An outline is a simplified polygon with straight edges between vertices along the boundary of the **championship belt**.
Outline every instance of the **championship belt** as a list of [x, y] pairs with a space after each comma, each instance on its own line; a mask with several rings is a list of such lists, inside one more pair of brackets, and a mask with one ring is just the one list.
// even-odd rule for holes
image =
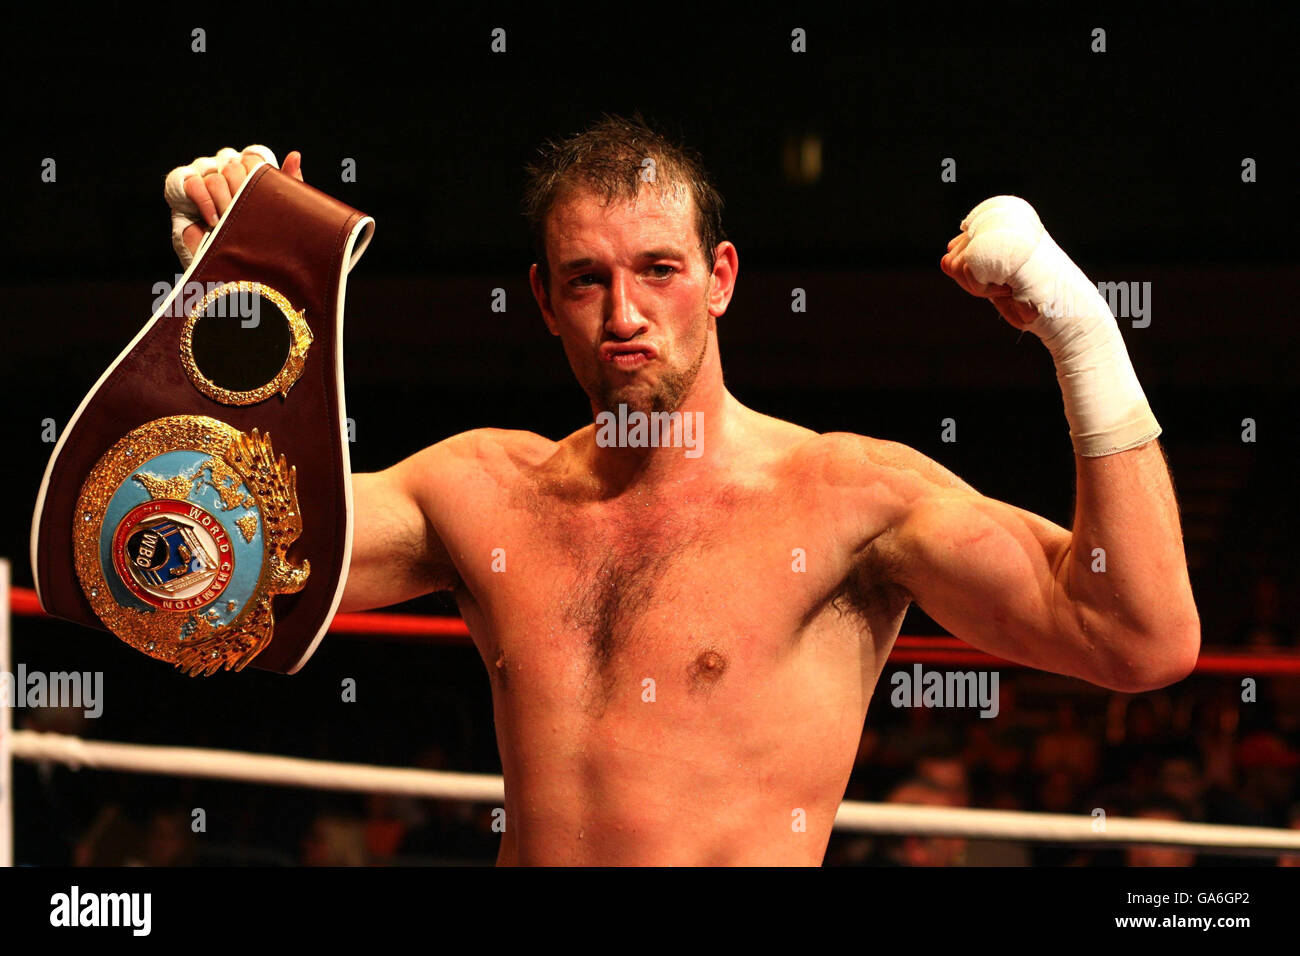
[[63, 432], [46, 469], [33, 520], [32, 567], [41, 604], [52, 615], [113, 633], [136, 649], [194, 675], [252, 666], [281, 673], [296, 673], [318, 646], [343, 595], [352, 543], [351, 486], [342, 374], [342, 331], [346, 276], [368, 244], [374, 220], [265, 163], [248, 175], [226, 213], [168, 299], [90, 391]]

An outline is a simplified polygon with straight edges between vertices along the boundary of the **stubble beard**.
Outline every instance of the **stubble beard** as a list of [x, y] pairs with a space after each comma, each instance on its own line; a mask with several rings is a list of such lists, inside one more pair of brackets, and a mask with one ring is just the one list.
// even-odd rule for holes
[[708, 336], [706, 331], [701, 347], [689, 368], [669, 368], [663, 371], [653, 385], [641, 382], [615, 384], [599, 374], [594, 389], [588, 393], [599, 411], [616, 412], [619, 405], [626, 405], [629, 412], [639, 411], [648, 414], [659, 412], [672, 412], [678, 409], [698, 377], [707, 352]]

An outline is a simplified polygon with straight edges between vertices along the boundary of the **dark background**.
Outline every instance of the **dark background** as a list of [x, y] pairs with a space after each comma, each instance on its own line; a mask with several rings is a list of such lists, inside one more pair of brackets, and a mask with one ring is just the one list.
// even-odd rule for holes
[[[644, 7], [614, 18], [607, 7], [546, 17], [480, 4], [469, 12], [282, 13], [209, 11], [93, 22], [51, 11], [12, 22], [4, 65], [6, 228], [0, 235], [4, 485], [0, 553], [13, 556], [15, 585], [31, 586], [26, 547], [32, 505], [51, 447], [40, 439], [46, 417], [63, 426], [87, 390], [152, 312], [153, 285], [177, 274], [161, 192], [164, 173], [196, 155], [255, 142], [303, 153], [306, 180], [377, 218], [376, 239], [349, 281], [346, 359], [348, 413], [356, 422], [353, 469], [377, 470], [451, 433], [483, 425], [529, 429], [556, 439], [585, 423], [589, 410], [527, 292], [528, 240], [519, 209], [523, 165], [544, 138], [572, 133], [607, 112], [637, 111], [701, 151], [727, 201], [725, 227], [741, 253], [738, 290], [719, 332], [729, 388], [748, 405], [822, 431], [847, 430], [902, 441], [934, 457], [986, 493], [1069, 525], [1074, 491], [1071, 447], [1049, 356], [941, 274], [937, 262], [966, 212], [984, 197], [1011, 192], [1031, 200], [1056, 240], [1094, 280], [1152, 282], [1152, 325], [1123, 333], [1158, 419], [1180, 495], [1205, 644], [1240, 642], [1259, 579], [1274, 579], [1286, 620], [1295, 621], [1295, 385], [1295, 58], [1282, 27], [1254, 8], [982, 12], [953, 15], [925, 8], [831, 16], [801, 4], [781, 13]], [[33, 669], [103, 669], [108, 709], [83, 735], [497, 771], [487, 683], [472, 650], [331, 639], [294, 680], [255, 672], [191, 681], [128, 651], [109, 636], [52, 622], [18, 619], [14, 655]], [[20, 834], [19, 850], [38, 862], [56, 862], [112, 791], [128, 806], [149, 803], [139, 779], [99, 775], [96, 791], [20, 778], [20, 821], [45, 820]], [[158, 804], [236, 806], [291, 844], [319, 804], [298, 793], [151, 780]], [[813, 183], [790, 176], [783, 157], [804, 136], [820, 139], [824, 168]], [[337, 704], [342, 676], [359, 680], [359, 703]], [[936, 633], [935, 625], [913, 611], [903, 633]], [[809, 53], [790, 53], [791, 28], [807, 29]], [[789, 313], [793, 287], [807, 289], [809, 312]], [[192, 27], [207, 29], [207, 53], [189, 52]], [[940, 420], [957, 418], [957, 443], [940, 442]], [[490, 53], [489, 32], [506, 28], [508, 52]], [[1107, 29], [1107, 53], [1089, 52], [1093, 27]], [[507, 289], [508, 312], [490, 312], [491, 289]], [[343, 158], [356, 159], [358, 182], [339, 182]], [[1241, 182], [1242, 158], [1257, 160], [1258, 182]], [[43, 158], [57, 160], [57, 183], [40, 182]], [[957, 182], [939, 180], [944, 157], [957, 160]], [[432, 597], [411, 608], [436, 614], [452, 608]], [[1258, 442], [1240, 440], [1245, 417], [1257, 421]]]

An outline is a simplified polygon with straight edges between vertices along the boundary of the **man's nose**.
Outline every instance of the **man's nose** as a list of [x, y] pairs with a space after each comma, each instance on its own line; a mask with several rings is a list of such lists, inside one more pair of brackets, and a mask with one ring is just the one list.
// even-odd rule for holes
[[611, 280], [609, 309], [605, 325], [610, 334], [621, 339], [630, 339], [648, 326], [648, 321], [640, 311], [635, 301], [635, 288], [633, 279], [616, 274]]

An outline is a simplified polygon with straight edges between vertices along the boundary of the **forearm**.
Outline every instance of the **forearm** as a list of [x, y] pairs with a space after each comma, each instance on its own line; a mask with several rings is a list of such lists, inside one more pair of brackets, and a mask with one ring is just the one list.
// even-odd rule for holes
[[1177, 503], [1168, 467], [1158, 441], [1154, 440], [1131, 450], [1100, 457], [1075, 456], [1077, 481], [1076, 506], [1070, 549], [1058, 575], [1062, 593], [1067, 597], [1076, 625], [1108, 655], [1112, 669], [1130, 674], [1178, 674], [1199, 648], [1199, 621], [1189, 581]]
[[1176, 499], [1158, 439], [1162, 431], [1139, 382], [1118, 325], [1096, 286], [1051, 239], [1032, 207], [1017, 197], [999, 196], [980, 203], [962, 223], [962, 235], [951, 241], [943, 268], [971, 293], [994, 298], [1006, 321], [1037, 336], [1052, 356], [1076, 455], [1077, 497], [1073, 533], [1044, 534], [1044, 554], [1051, 567], [1045, 613], [1026, 612], [1025, 620], [1044, 628], [1062, 668], [1077, 663], [1088, 679], [1107, 687], [1134, 691], [1167, 684], [1189, 673], [1199, 650], [1199, 622], [1189, 584]]
[[1031, 208], [1022, 201], [1003, 196], [977, 206], [963, 227], [972, 230], [969, 257], [981, 281], [1003, 282], [1037, 314], [1023, 325], [1040, 339], [1053, 357], [1076, 457], [1076, 513], [1070, 548], [1056, 571], [1057, 595], [1077, 639], [1095, 649], [1102, 672], [1129, 683], [1142, 674], [1160, 679], [1193, 662], [1199, 642], [1199, 625], [1188, 578], [1176, 499], [1166, 463], [1156, 438], [1161, 430], [1142, 389], [1116, 321], [1094, 284], [1054, 243]]

